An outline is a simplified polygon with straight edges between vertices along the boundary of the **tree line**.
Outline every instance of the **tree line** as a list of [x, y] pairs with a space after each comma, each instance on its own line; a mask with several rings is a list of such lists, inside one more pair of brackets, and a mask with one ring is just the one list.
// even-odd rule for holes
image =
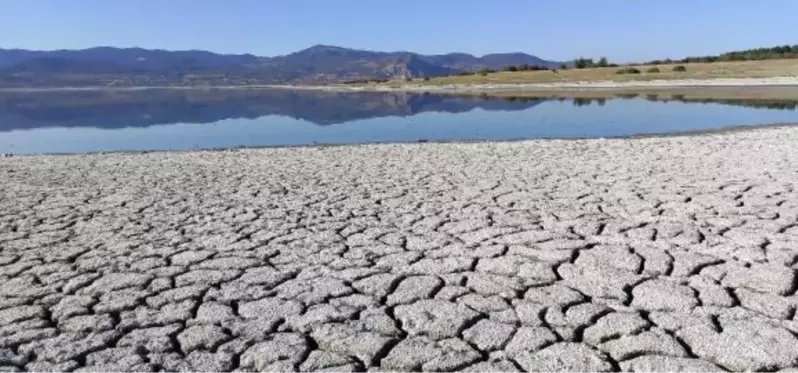
[[668, 59], [662, 60], [655, 60], [644, 63], [646, 65], [653, 65], [679, 63], [707, 63], [727, 61], [750, 61], [776, 59], [798, 59], [798, 44], [796, 45], [787, 45], [765, 48], [760, 48], [729, 52], [714, 56], [689, 57], [675, 60]]

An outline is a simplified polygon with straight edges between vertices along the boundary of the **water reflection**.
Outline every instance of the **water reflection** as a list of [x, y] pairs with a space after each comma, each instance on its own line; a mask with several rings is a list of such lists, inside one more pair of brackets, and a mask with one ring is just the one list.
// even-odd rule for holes
[[278, 90], [215, 89], [203, 90], [160, 89], [156, 90], [78, 91], [13, 93], [0, 91], [0, 153], [65, 153], [128, 150], [224, 148], [226, 147], [393, 142], [612, 137], [714, 130], [725, 127], [778, 123], [798, 123], [797, 101], [728, 99], [714, 100], [685, 96], [658, 94], [628, 94], [592, 97], [541, 97], [519, 96], [495, 97], [480, 95], [458, 97], [449, 95], [384, 92], [354, 93]]
[[771, 100], [687, 98], [683, 95], [670, 95], [623, 93], [607, 97], [576, 98], [516, 96], [493, 97], [485, 95], [460, 96], [387, 92], [340, 92], [238, 89], [180, 90], [154, 89], [149, 90], [18, 92], [0, 92], [0, 131], [54, 127], [89, 127], [109, 129], [183, 123], [213, 123], [230, 119], [253, 119], [274, 115], [298, 119], [324, 126], [372, 118], [413, 116], [425, 113], [463, 113], [478, 109], [486, 111], [525, 111], [550, 100], [569, 101], [576, 107], [595, 105], [604, 106], [610, 99], [643, 99], [654, 102], [708, 103], [743, 107], [788, 110], [798, 110], [798, 100]]
[[214, 90], [150, 90], [128, 91], [90, 91], [19, 93], [0, 93], [0, 131], [29, 128], [54, 127], [91, 127], [108, 128], [143, 127], [162, 124], [185, 123], [211, 123], [229, 119], [252, 119], [272, 115], [278, 115], [307, 121], [319, 125], [329, 125], [364, 119], [384, 117], [404, 117], [429, 112], [462, 113], [479, 108], [489, 111], [527, 110], [545, 100], [540, 98], [508, 99], [481, 99], [477, 97], [464, 98], [443, 95], [359, 92], [355, 93], [273, 90], [246, 90], [218, 89]]

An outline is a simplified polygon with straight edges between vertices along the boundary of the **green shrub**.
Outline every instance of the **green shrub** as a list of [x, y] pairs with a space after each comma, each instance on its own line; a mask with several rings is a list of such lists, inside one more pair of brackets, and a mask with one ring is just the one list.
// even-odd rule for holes
[[424, 81], [429, 81], [430, 79], [430, 77], [426, 76], [424, 77], [423, 78]]
[[595, 66], [595, 62], [591, 59], [581, 58], [579, 58], [574, 61], [574, 67], [577, 69], [581, 69], [593, 67]]
[[635, 68], [631, 67], [625, 67], [627, 68], [623, 68], [616, 71], [616, 74], [620, 74], [618, 75], [625, 74], [639, 74], [642, 72], [641, 71]]
[[407, 77], [406, 76], [405, 81], [410, 82], [413, 80], [412, 77]]
[[652, 67], [646, 70], [647, 73], [660, 73], [660, 69], [657, 67]]
[[560, 70], [566, 70], [568, 68], [566, 64], [561, 64], [559, 67]]
[[672, 68], [672, 71], [677, 72], [683, 72], [687, 71], [686, 67], [682, 65], [677, 65]]

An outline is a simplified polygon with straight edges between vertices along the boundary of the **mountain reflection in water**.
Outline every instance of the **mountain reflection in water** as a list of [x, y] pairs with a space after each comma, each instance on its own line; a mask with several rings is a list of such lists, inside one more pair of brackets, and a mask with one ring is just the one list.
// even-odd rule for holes
[[[487, 111], [519, 111], [531, 109], [548, 100], [570, 100], [574, 106], [604, 105], [611, 98], [581, 98], [515, 97], [461, 96], [388, 92], [338, 92], [299, 90], [224, 89], [146, 89], [140, 90], [103, 90], [28, 92], [0, 92], [0, 132], [23, 129], [58, 127], [87, 127], [112, 129], [186, 123], [213, 123], [228, 119], [253, 119], [274, 115], [299, 119], [323, 126], [373, 118], [412, 116], [427, 112], [461, 113], [479, 109]], [[782, 100], [732, 100], [688, 99], [681, 96], [622, 94], [615, 97], [623, 99], [645, 99], [651, 101], [676, 101], [690, 103], [712, 103], [759, 108], [794, 110], [798, 107], [798, 101]]]

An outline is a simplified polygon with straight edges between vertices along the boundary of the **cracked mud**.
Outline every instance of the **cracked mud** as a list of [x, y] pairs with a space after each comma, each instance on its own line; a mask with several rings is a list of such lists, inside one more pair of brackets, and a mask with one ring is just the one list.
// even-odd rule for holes
[[0, 160], [0, 370], [5, 371], [315, 371], [414, 370], [437, 371], [654, 371], [780, 370], [798, 367], [798, 278], [798, 129], [771, 129], [708, 136], [650, 139], [458, 144], [412, 144], [203, 152], [12, 157]]

